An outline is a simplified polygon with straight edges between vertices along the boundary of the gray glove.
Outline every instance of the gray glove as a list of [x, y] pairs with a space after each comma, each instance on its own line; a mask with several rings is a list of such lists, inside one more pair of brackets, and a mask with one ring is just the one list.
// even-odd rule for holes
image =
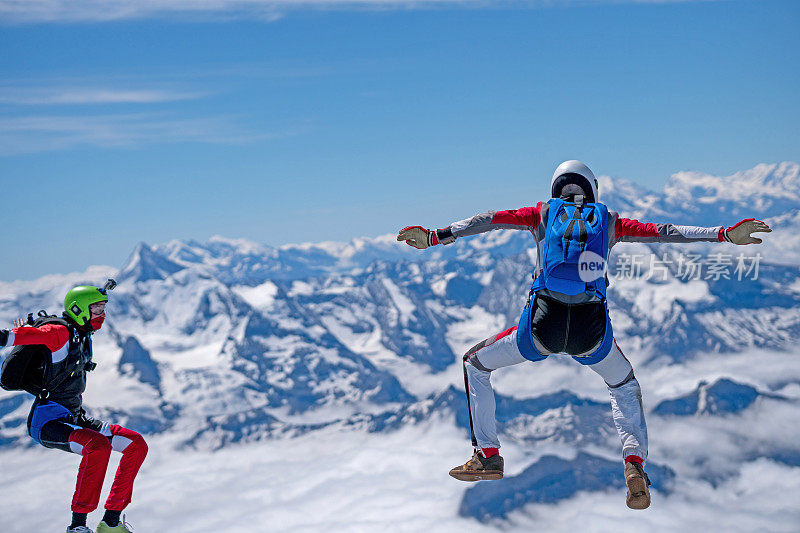
[[397, 236], [397, 241], [403, 242], [418, 249], [424, 249], [439, 244], [436, 230], [429, 230], [420, 226], [410, 226], [402, 229]]
[[772, 232], [771, 228], [762, 221], [751, 218], [741, 221], [732, 227], [729, 228], [724, 231], [724, 238], [730, 242], [738, 245], [757, 244], [762, 243], [762, 239], [752, 237], [751, 234], [755, 232]]

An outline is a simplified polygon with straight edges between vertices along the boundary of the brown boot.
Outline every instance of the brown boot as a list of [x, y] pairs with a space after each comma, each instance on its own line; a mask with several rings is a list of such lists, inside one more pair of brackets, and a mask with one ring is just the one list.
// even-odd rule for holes
[[476, 450], [470, 460], [464, 464], [456, 467], [449, 471], [449, 475], [459, 480], [463, 481], [472, 482], [482, 480], [498, 480], [503, 478], [504, 460], [499, 454], [488, 458], [484, 457]]
[[649, 507], [651, 501], [649, 487], [650, 481], [641, 464], [632, 461], [626, 463], [624, 472], [627, 489], [626, 503], [629, 508], [634, 509], [645, 509]]

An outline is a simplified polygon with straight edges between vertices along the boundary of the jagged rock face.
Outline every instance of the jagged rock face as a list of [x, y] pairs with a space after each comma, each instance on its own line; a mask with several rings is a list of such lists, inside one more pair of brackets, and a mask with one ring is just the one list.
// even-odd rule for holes
[[122, 344], [122, 354], [118, 365], [120, 374], [130, 374], [134, 376], [142, 382], [152, 386], [156, 389], [160, 389], [161, 385], [161, 378], [158, 366], [152, 359], [149, 352], [143, 348], [136, 338], [132, 336], [128, 336]]
[[278, 324], [264, 317], [251, 316], [248, 321], [242, 340], [231, 344], [230, 349], [234, 356], [232, 369], [248, 376], [249, 386], [265, 395], [270, 406], [276, 407], [287, 406], [292, 413], [303, 412], [316, 406], [369, 401], [379, 403], [408, 402], [411, 398], [392, 375], [377, 369], [366, 359], [352, 352], [312, 320], [305, 322], [302, 316], [296, 320], [305, 327], [285, 329]]
[[[118, 274], [98, 267], [80, 274], [1, 284], [0, 320], [4, 323], [38, 309], [59, 311], [64, 293], [73, 285], [99, 283], [113, 274], [121, 284], [111, 295], [106, 326], [95, 338], [95, 359], [99, 364], [85, 396], [90, 413], [137, 426], [142, 432], [179, 431], [181, 444], [208, 450], [335, 427], [342, 431], [383, 432], [432, 420], [462, 428], [467, 449], [468, 420], [461, 379], [461, 356], [470, 346], [516, 323], [528, 295], [535, 254], [530, 233], [504, 230], [421, 251], [396, 243], [392, 237], [276, 248], [217, 237], [206, 243], [176, 241], [152, 247], [140, 243]], [[600, 179], [601, 198], [613, 209], [645, 221], [703, 225], [732, 224], [748, 214], [765, 218], [776, 227], [763, 246], [622, 244], [614, 248], [610, 267], [613, 273], [627, 253], [668, 260], [663, 279], [612, 278], [609, 299], [616, 340], [634, 364], [641, 382], [659, 388], [656, 372], [718, 355], [720, 372], [726, 373], [728, 359], [753, 349], [795, 351], [800, 334], [800, 226], [798, 164], [763, 165], [723, 179], [689, 172], [674, 176], [663, 193], [655, 193], [621, 180]], [[496, 372], [499, 379], [519, 371], [537, 382], [501, 381], [497, 396], [498, 425], [503, 442], [528, 449], [544, 446], [570, 450], [607, 450], [610, 457], [619, 452], [607, 398], [569, 388], [561, 379], [575, 379], [581, 369], [563, 370], [554, 360]], [[768, 443], [745, 434], [735, 420], [764, 419], [761, 406], [767, 401], [790, 407], [790, 399], [757, 386], [713, 375], [707, 384], [690, 374], [677, 389], [689, 393], [661, 393], [651, 413], [663, 424], [688, 424], [687, 415], [701, 415], [724, 426], [732, 440], [747, 441], [739, 460], [765, 455], [783, 463], [800, 463], [800, 438]], [[543, 457], [515, 481], [532, 502], [566, 498], [578, 490], [603, 490], [620, 482], [619, 464], [579, 453], [574, 461]], [[727, 254], [762, 252], [758, 280], [682, 278], [677, 266], [681, 253], [721, 251]], [[28, 396], [4, 392], [0, 398], [0, 446], [23, 446]], [[496, 517], [517, 508], [521, 500], [510, 491], [488, 498], [502, 513], [464, 511], [469, 517]], [[698, 454], [708, 475], [725, 470], [711, 458]], [[792, 386], [800, 377], [790, 371], [769, 386]], [[567, 485], [548, 485], [555, 471], [567, 474]], [[481, 489], [468, 493], [471, 502], [482, 508]], [[653, 394], [645, 387], [645, 406]]]

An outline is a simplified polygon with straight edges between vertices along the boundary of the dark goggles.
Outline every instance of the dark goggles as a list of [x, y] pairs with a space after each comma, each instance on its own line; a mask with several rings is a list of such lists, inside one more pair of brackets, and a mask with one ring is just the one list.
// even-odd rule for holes
[[101, 316], [105, 314], [105, 310], [106, 302], [99, 302], [89, 305], [89, 310], [92, 316]]

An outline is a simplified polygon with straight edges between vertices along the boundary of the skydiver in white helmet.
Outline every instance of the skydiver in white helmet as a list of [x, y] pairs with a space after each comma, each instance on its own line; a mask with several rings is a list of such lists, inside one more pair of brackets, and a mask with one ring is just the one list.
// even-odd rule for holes
[[622, 443], [627, 507], [645, 510], [650, 504], [649, 480], [644, 470], [648, 449], [648, 440], [640, 387], [630, 363], [614, 340], [606, 296], [608, 281], [605, 270], [611, 248], [618, 242], [725, 242], [741, 245], [762, 243], [751, 233], [772, 231], [764, 222], [753, 219], [743, 220], [731, 227], [718, 226], [710, 227], [683, 226], [666, 223], [645, 223], [621, 217], [599, 201], [598, 183], [592, 171], [580, 161], [570, 160], [557, 166], [551, 181], [551, 199], [531, 207], [482, 213], [437, 230], [414, 226], [404, 227], [396, 238], [418, 249], [451, 244], [458, 238], [500, 229], [526, 230], [532, 233], [537, 251], [537, 257], [529, 299], [517, 324], [475, 345], [462, 357], [467, 394], [473, 454], [469, 461], [450, 470], [450, 476], [463, 481], [498, 480], [503, 477], [504, 461], [500, 455], [495, 416], [495, 401], [490, 379], [492, 370], [521, 363], [542, 361], [552, 354], [565, 354], [599, 374], [604, 380], [610, 393], [613, 419]]

